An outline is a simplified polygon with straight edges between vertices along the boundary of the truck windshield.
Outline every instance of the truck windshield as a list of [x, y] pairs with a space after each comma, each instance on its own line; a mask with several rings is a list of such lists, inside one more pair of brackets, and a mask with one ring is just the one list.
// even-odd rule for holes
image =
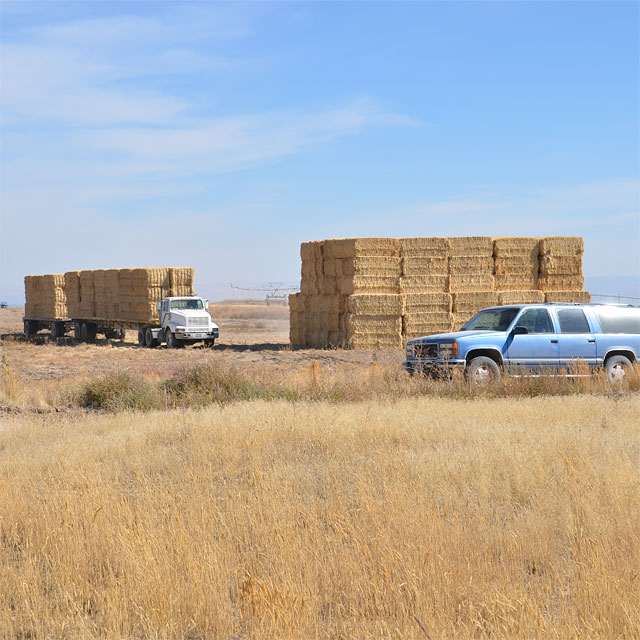
[[181, 300], [180, 299], [176, 300], [171, 300], [170, 305], [171, 310], [201, 310], [204, 308], [203, 303], [201, 299], [185, 299]]
[[461, 328], [461, 331], [481, 330], [494, 331], [506, 331], [509, 326], [520, 309], [511, 307], [505, 308], [489, 309], [478, 313]]

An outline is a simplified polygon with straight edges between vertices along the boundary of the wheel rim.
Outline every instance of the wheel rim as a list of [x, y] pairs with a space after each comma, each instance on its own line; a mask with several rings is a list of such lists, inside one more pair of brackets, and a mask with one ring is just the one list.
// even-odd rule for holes
[[487, 365], [480, 365], [476, 370], [474, 374], [474, 382], [477, 384], [485, 384], [491, 381], [493, 377], [493, 375], [490, 369]]
[[612, 382], [616, 383], [624, 381], [626, 374], [626, 367], [620, 363], [615, 363], [610, 369], [609, 373], [609, 377]]

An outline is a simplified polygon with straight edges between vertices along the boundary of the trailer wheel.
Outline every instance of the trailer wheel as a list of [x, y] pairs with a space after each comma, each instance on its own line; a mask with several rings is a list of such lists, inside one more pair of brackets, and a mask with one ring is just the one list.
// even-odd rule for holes
[[79, 342], [82, 341], [82, 324], [84, 324], [80, 321], [74, 321], [74, 336], [75, 340]]
[[37, 333], [38, 328], [37, 325], [37, 321], [28, 320], [24, 320], [24, 332], [27, 336], [31, 336]]
[[51, 325], [51, 339], [56, 340], [64, 336], [65, 330], [64, 323], [58, 322], [53, 322]]
[[141, 348], [146, 346], [145, 337], [145, 330], [139, 327], [138, 332], [138, 344]]
[[124, 341], [124, 340], [126, 336], [126, 330], [123, 328], [121, 328], [116, 330], [116, 338], [120, 340], [120, 341]]
[[83, 341], [88, 342], [92, 342], [95, 340], [97, 332], [97, 327], [94, 323], [84, 322], [83, 321], [81, 329], [81, 337]]
[[151, 328], [147, 328], [145, 332], [145, 343], [148, 348], [155, 348], [158, 344], [158, 342], [156, 338], [154, 338]]

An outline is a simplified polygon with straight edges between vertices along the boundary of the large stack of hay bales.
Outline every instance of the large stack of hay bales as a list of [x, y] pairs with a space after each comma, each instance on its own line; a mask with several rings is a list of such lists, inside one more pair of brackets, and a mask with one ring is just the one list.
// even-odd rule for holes
[[[132, 268], [101, 270], [72, 271], [56, 276], [26, 276], [25, 281], [26, 304], [25, 313], [26, 317], [88, 319], [98, 319], [145, 323], [153, 323], [158, 321], [156, 302], [164, 296], [188, 296], [194, 293], [194, 270], [190, 267], [160, 267], [156, 268]], [[39, 301], [45, 299], [49, 301], [55, 299], [58, 306], [54, 308], [50, 302], [43, 308]]]
[[44, 275], [31, 275], [25, 276], [25, 317], [31, 318], [54, 319], [67, 319], [67, 304], [64, 274], [46, 274]]
[[398, 347], [414, 337], [458, 329], [480, 309], [495, 305], [555, 301], [590, 301], [589, 293], [583, 290], [582, 263], [583, 243], [581, 238], [563, 237], [470, 237], [450, 238], [426, 237], [422, 238], [355, 238], [306, 242], [301, 245], [302, 270], [301, 293], [290, 296], [290, 341], [294, 346], [364, 348]]

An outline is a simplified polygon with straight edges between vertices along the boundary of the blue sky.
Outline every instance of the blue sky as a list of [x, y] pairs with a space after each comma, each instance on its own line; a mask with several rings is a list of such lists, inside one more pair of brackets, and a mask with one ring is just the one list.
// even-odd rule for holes
[[585, 239], [584, 271], [594, 292], [640, 295], [639, 6], [637, 2], [232, 2], [17, 2], [2, 0], [2, 159], [0, 299], [21, 302], [24, 275], [87, 268], [193, 264], [199, 292], [216, 300], [233, 295], [228, 282], [247, 285], [299, 279], [299, 242], [328, 237], [434, 235], [582, 235]]

